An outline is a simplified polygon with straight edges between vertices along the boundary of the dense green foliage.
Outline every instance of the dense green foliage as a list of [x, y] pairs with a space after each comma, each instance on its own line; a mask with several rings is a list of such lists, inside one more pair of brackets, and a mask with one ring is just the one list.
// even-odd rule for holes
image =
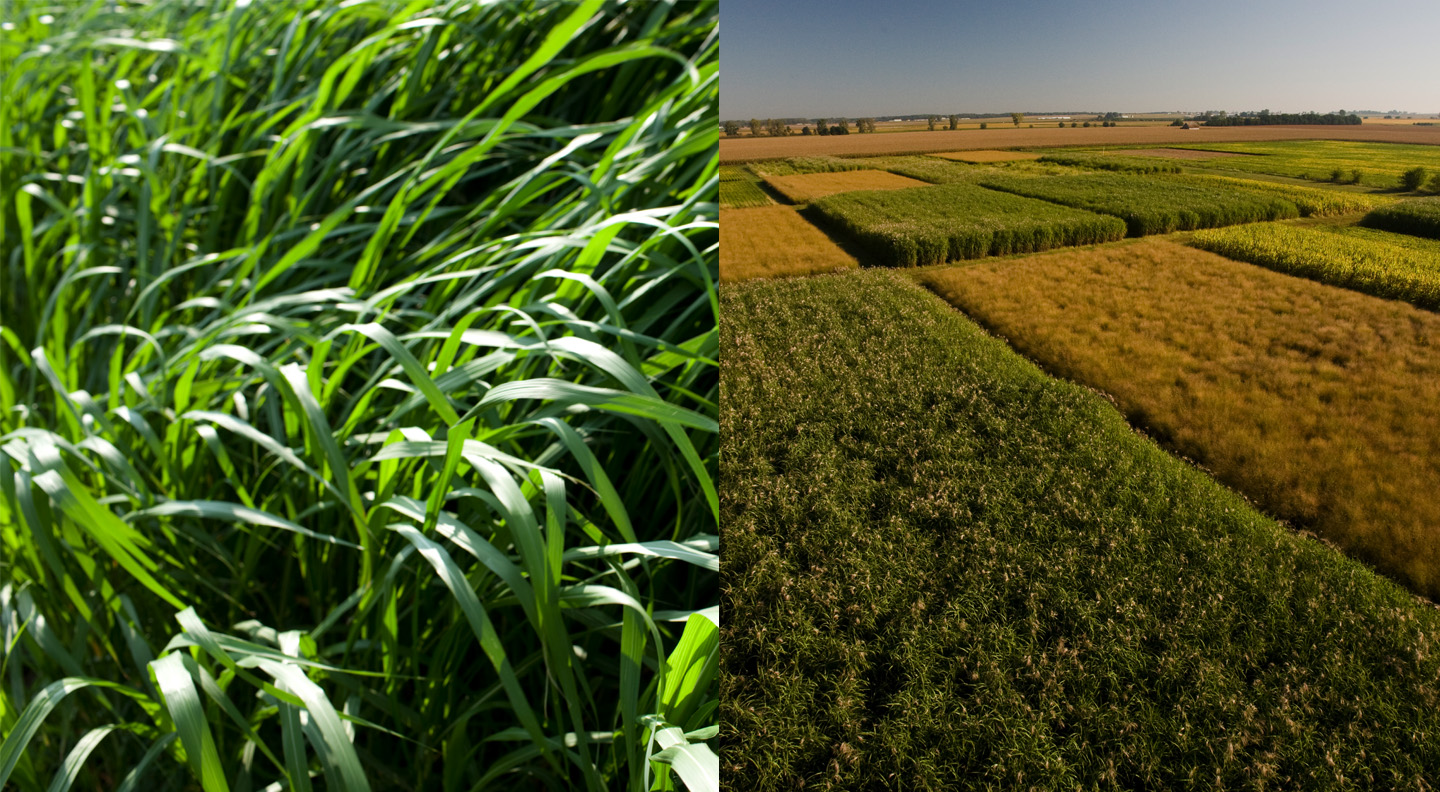
[[1020, 789], [1425, 789], [1440, 772], [1440, 615], [1361, 565], [1258, 514], [1242, 500], [1134, 433], [1105, 399], [1086, 389], [1052, 379], [937, 299], [891, 272], [870, 272], [728, 286], [722, 296], [721, 501], [727, 548], [722, 575], [721, 717], [727, 736], [720, 757], [727, 786], [743, 790]]
[[1179, 173], [1181, 169], [1178, 163], [1159, 158], [1149, 157], [1130, 157], [1087, 153], [1057, 152], [1040, 157], [1039, 162], [1055, 164], [1088, 169], [1142, 174]]
[[1424, 308], [1440, 309], [1440, 243], [1427, 252], [1396, 243], [1394, 234], [1387, 239], [1344, 236], [1319, 228], [1272, 224], [1253, 224], [1248, 226], [1202, 231], [1193, 235], [1192, 244], [1222, 255], [1288, 273], [1386, 298], [1406, 300]]
[[1233, 115], [1207, 116], [1203, 122], [1205, 126], [1231, 127], [1236, 126], [1292, 125], [1361, 125], [1362, 118], [1356, 114], [1331, 113], [1321, 114], [1313, 112], [1299, 113], [1271, 113], [1268, 109], [1257, 112]]
[[759, 179], [745, 166], [722, 166], [719, 170], [720, 179], [719, 190], [719, 199], [721, 208], [744, 208], [769, 205], [772, 201], [759, 186]]
[[0, 3], [0, 565], [0, 787], [7, 789], [326, 790], [641, 789], [716, 772], [714, 753], [717, 568], [717, 191], [718, 5], [714, 2], [264, 2], [46, 3]]
[[1362, 220], [1364, 226], [1434, 239], [1440, 239], [1440, 196], [1402, 201], [1370, 211]]
[[1391, 202], [1392, 198], [1363, 193], [1256, 180], [1210, 175], [1187, 175], [1182, 177], [1173, 177], [1178, 181], [1210, 187], [1229, 188], [1240, 188], [1248, 192], [1272, 195], [1293, 203], [1303, 216], [1330, 216], [1363, 212]]
[[898, 190], [846, 193], [821, 199], [810, 205], [825, 221], [866, 248], [879, 263], [888, 266], [917, 266], [985, 256], [1044, 250], [1060, 246], [1088, 244], [1115, 240], [1124, 236], [1124, 225], [1115, 219], [992, 191], [968, 183]]
[[769, 160], [749, 166], [754, 170], [764, 175], [779, 176], [786, 176], [816, 173], [841, 172], [864, 169], [868, 167], [861, 161], [828, 156], [816, 156], [814, 157], [797, 157], [775, 160]]
[[935, 184], [972, 183], [978, 174], [986, 169], [963, 163], [929, 156], [892, 156], [890, 157], [873, 157], [856, 160], [867, 167], [885, 170], [900, 175]]
[[1132, 236], [1215, 227], [1239, 223], [1299, 217], [1299, 211], [1295, 204], [1278, 197], [1236, 188], [1203, 185], [1134, 175], [1106, 173], [1049, 177], [995, 176], [980, 181], [985, 187], [1115, 216], [1124, 219]]

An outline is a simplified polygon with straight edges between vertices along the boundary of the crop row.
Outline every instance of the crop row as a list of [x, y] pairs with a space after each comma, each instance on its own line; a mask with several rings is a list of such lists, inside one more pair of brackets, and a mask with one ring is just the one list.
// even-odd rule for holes
[[889, 266], [912, 266], [1116, 240], [1124, 236], [1124, 224], [1115, 219], [990, 190], [966, 183], [901, 190], [847, 193], [824, 198], [810, 205], [832, 226], [856, 240], [882, 264]]
[[[1194, 245], [1230, 258], [1245, 261], [1271, 269], [1387, 298], [1402, 299], [1426, 308], [1440, 308], [1440, 244], [1428, 253], [1381, 238], [1358, 238], [1315, 228], [1275, 224], [1253, 224], [1246, 226], [1197, 232], [1191, 241]], [[1393, 236], [1377, 231], [1377, 236]]]
[[1048, 177], [996, 176], [983, 179], [980, 184], [994, 189], [1123, 218], [1133, 236], [1215, 227], [1240, 223], [1298, 217], [1300, 213], [1295, 204], [1287, 200], [1257, 192], [1125, 174], [1105, 173]]
[[758, 185], [758, 179], [746, 166], [722, 166], [720, 170], [719, 199], [722, 208], [741, 208], [765, 206], [773, 202]]
[[1097, 170], [1142, 174], [1179, 173], [1181, 169], [1177, 163], [1157, 158], [1143, 157], [1106, 156], [1087, 153], [1053, 153], [1040, 157], [1039, 162]]
[[1231, 177], [1198, 174], [1171, 178], [1180, 182], [1224, 189], [1239, 188], [1251, 193], [1261, 193], [1275, 196], [1295, 204], [1302, 216], [1330, 216], [1363, 212], [1390, 203], [1393, 199], [1377, 195]]
[[754, 171], [765, 176], [789, 176], [802, 174], [842, 172], [862, 169], [868, 167], [860, 161], [829, 156], [813, 156], [811, 157], [794, 157], [757, 163], [751, 166]]
[[1381, 207], [1367, 214], [1362, 222], [1365, 226], [1434, 239], [1440, 239], [1440, 196], [1402, 201], [1389, 206]]
[[[726, 555], [722, 569], [721, 764], [727, 787], [755, 792], [898, 789], [988, 788], [993, 789], [1166, 789], [1343, 788], [1415, 788], [1440, 775], [1440, 614], [1360, 564], [1277, 523], [1132, 431], [1108, 401], [1087, 389], [1053, 379], [899, 273], [872, 270], [825, 277], [741, 284], [722, 290], [720, 491]], [[1000, 280], [1024, 272], [1026, 260], [1014, 262]], [[964, 278], [970, 267], [927, 271]], [[1038, 286], [1051, 301], [1065, 293]]]

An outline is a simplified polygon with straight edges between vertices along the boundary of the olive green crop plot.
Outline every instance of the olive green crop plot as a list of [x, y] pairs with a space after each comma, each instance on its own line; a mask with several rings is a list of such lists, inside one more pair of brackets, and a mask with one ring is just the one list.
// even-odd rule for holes
[[1331, 216], [1364, 212], [1393, 203], [1396, 199], [1389, 196], [1326, 188], [1205, 174], [1170, 177], [1174, 181], [1224, 189], [1241, 189], [1247, 192], [1272, 195], [1295, 204], [1302, 216]]
[[1396, 188], [1403, 172], [1415, 167], [1424, 167], [1432, 172], [1440, 172], [1440, 146], [1317, 140], [1232, 143], [1206, 143], [1200, 149], [1256, 155], [1199, 161], [1185, 161], [1187, 166], [1229, 171], [1244, 171], [1320, 181], [1351, 182], [1358, 173], [1362, 185], [1379, 188]]
[[1124, 237], [1124, 224], [1117, 219], [995, 191], [966, 183], [898, 190], [848, 193], [821, 199], [810, 205], [829, 225], [856, 240], [879, 263], [888, 266], [915, 266], [993, 255], [1044, 250], [1055, 247], [1111, 241]]
[[1055, 152], [1039, 157], [1040, 162], [1097, 170], [1142, 174], [1171, 173], [1180, 173], [1180, 166], [1176, 163], [1144, 157], [1131, 157], [1085, 153]]
[[992, 176], [979, 181], [986, 187], [1123, 218], [1132, 237], [1221, 226], [1239, 223], [1299, 217], [1299, 209], [1295, 204], [1282, 198], [1260, 192], [1153, 177], [1113, 173], [1098, 173], [1085, 175], [1039, 176]]
[[[722, 290], [721, 452], [720, 487], [726, 558], [722, 569], [721, 766], [727, 788], [754, 792], [988, 789], [1422, 789], [1440, 770], [1440, 613], [1343, 554], [1267, 519], [1215, 481], [1134, 433], [1110, 403], [1091, 390], [1051, 378], [960, 314], [895, 272], [873, 271], [734, 285]], [[1018, 276], [1032, 265], [1024, 259], [977, 268]], [[1065, 294], [1036, 282], [1042, 306]]]
[[745, 166], [721, 166], [719, 190], [720, 205], [721, 209], [759, 207], [774, 203], [758, 185], [759, 179]]
[[925, 283], [1056, 373], [1108, 392], [1130, 418], [1270, 511], [1316, 533], [1429, 597], [1440, 595], [1440, 451], [1440, 321], [1440, 315], [1409, 305], [1285, 275], [1163, 240], [1150, 241], [925, 273]]
[[1379, 208], [1366, 215], [1362, 222], [1367, 226], [1432, 239], [1440, 239], [1440, 196], [1402, 201], [1389, 206]]
[[[1408, 237], [1383, 231], [1349, 227], [1297, 226], [1285, 224], [1251, 224], [1243, 226], [1197, 232], [1190, 241], [1196, 246], [1234, 259], [1250, 262], [1267, 268], [1382, 297], [1404, 300], [1425, 308], [1440, 309], [1440, 241]], [[1355, 231], [1369, 231], [1363, 237]]]

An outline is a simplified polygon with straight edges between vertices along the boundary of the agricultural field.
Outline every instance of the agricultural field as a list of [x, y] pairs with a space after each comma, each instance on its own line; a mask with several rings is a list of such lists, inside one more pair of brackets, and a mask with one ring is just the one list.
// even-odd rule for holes
[[0, 790], [7, 792], [371, 792], [717, 790], [718, 536], [718, 2], [190, 2], [13, 2], [0, 3]]
[[1260, 221], [1299, 217], [1299, 208], [1290, 201], [1262, 192], [1127, 174], [1098, 173], [1083, 175], [1049, 176], [998, 176], [982, 179], [983, 186], [1019, 195], [1123, 218], [1132, 237]]
[[[1425, 145], [1379, 145], [1369, 142], [1330, 140], [1229, 143], [1205, 143], [1204, 149], [1250, 155], [1189, 163], [1200, 167], [1267, 174], [1325, 182], [1357, 183], [1367, 187], [1393, 189], [1397, 187], [1403, 172], [1415, 167], [1424, 167], [1432, 173], [1440, 172], [1440, 137], [1433, 140], [1414, 140]], [[1417, 130], [1432, 130], [1429, 134], [1440, 134], [1440, 128], [1411, 127]], [[1380, 127], [1386, 130], [1396, 127]]]
[[1158, 162], [1153, 159], [1106, 154], [1056, 152], [1037, 157], [1040, 162], [1088, 169], [1140, 174], [1179, 173], [1181, 169], [1176, 163]]
[[1440, 241], [1417, 239], [1410, 243], [1405, 236], [1374, 230], [1367, 236], [1337, 233], [1330, 227], [1302, 227], [1280, 224], [1254, 224], [1196, 232], [1190, 244], [1232, 259], [1249, 262], [1274, 270], [1386, 298], [1403, 300], [1431, 310], [1440, 309]]
[[977, 164], [1000, 162], [1035, 160], [1040, 158], [1039, 154], [1029, 152], [990, 150], [975, 150], [973, 151], [937, 152], [930, 155], [939, 158]]
[[1045, 250], [1055, 247], [1112, 241], [1124, 237], [1125, 224], [1117, 219], [1008, 194], [966, 183], [901, 190], [847, 193], [824, 198], [810, 205], [827, 226], [854, 240], [869, 253], [874, 263], [886, 266], [920, 266], [985, 256]]
[[735, 281], [766, 277], [808, 275], [858, 267], [859, 262], [790, 206], [773, 205], [763, 208], [720, 210], [721, 240], [719, 277], [721, 281]]
[[813, 173], [784, 176], [766, 175], [766, 183], [794, 204], [806, 204], [823, 197], [842, 193], [871, 190], [893, 190], [927, 186], [927, 182], [906, 177], [882, 170], [863, 169], [841, 172]]
[[1394, 204], [1376, 209], [1365, 216], [1362, 221], [1364, 226], [1433, 239], [1440, 239], [1440, 196], [1402, 201]]
[[[1164, 126], [1104, 128], [997, 128], [961, 131], [919, 131], [856, 135], [722, 138], [719, 142], [721, 164], [752, 162], [792, 157], [829, 156], [851, 157], [923, 154], [964, 150], [1084, 146], [1094, 147], [1183, 146], [1230, 149], [1212, 144], [1319, 140], [1358, 141], [1391, 144], [1440, 145], [1440, 127], [1363, 125], [1359, 126], [1294, 126], [1213, 127], [1187, 130]], [[1302, 151], [1309, 144], [1302, 144], [1295, 149]]]
[[1205, 174], [1188, 174], [1171, 180], [1209, 187], [1236, 188], [1253, 193], [1257, 192], [1275, 196], [1294, 204], [1303, 217], [1321, 217], [1360, 213], [1395, 202], [1391, 196], [1306, 186], [1300, 185]]
[[1245, 154], [1201, 149], [1166, 148], [1151, 148], [1149, 149], [1124, 149], [1116, 150], [1106, 149], [1103, 153], [1108, 156], [1125, 157], [1141, 157], [1162, 158], [1180, 160], [1210, 160], [1250, 156]]
[[772, 160], [754, 165], [751, 169], [763, 177], [778, 176], [791, 176], [805, 174], [842, 172], [865, 169], [866, 165], [856, 160], [825, 156], [813, 156], [811, 157], [793, 157], [781, 160]]
[[1440, 414], [1431, 408], [1440, 398], [1440, 315], [1408, 305], [1274, 272], [1164, 240], [1144, 242], [924, 273], [925, 284], [1056, 374], [1111, 393], [1129, 419], [1271, 512], [1317, 534], [1429, 597], [1440, 595], [1440, 500]]
[[[950, 789], [957, 779], [988, 789], [1425, 789], [1440, 770], [1440, 613], [1356, 561], [1267, 518], [1208, 476], [1135, 433], [1109, 402], [1091, 390], [1052, 378], [931, 294], [893, 271], [862, 272], [725, 286], [721, 292], [721, 518], [725, 530], [720, 716], [727, 732], [720, 761], [727, 788], [770, 791], [912, 789]], [[1155, 244], [1144, 242], [924, 273], [967, 276], [1024, 281], [1024, 299], [1048, 308], [1069, 293], [1028, 270], [1073, 257], [1101, 257], [1102, 275], [1126, 261], [1105, 251], [1144, 251]], [[1434, 390], [1416, 375], [1414, 405]], [[1145, 356], [1111, 354], [1106, 359], [1138, 366]], [[1267, 283], [1266, 303], [1288, 293]], [[1232, 263], [1280, 282], [1293, 279]], [[1331, 290], [1367, 304], [1381, 301]], [[1131, 297], [1116, 276], [1118, 299]], [[1166, 276], [1184, 283], [1185, 268]]]
[[759, 186], [759, 179], [746, 166], [722, 166], [719, 170], [720, 177], [719, 192], [720, 208], [725, 209], [765, 206], [773, 203], [769, 197]]
[[972, 183], [991, 169], [936, 158], [929, 156], [896, 156], [894, 157], [870, 157], [854, 160], [868, 166], [933, 184]]

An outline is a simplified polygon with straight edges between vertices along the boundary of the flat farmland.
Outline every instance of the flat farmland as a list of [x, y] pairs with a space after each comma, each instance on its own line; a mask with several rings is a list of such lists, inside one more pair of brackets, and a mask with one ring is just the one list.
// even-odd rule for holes
[[1269, 193], [1120, 173], [1097, 173], [1080, 175], [1042, 176], [1018, 176], [998, 175], [980, 180], [983, 186], [1007, 192], [1122, 218], [1127, 224], [1130, 235], [1136, 236], [1229, 225], [1238, 223], [1299, 217], [1299, 209], [1294, 203]]
[[1240, 498], [1131, 430], [1119, 412], [1094, 391], [1050, 377], [971, 321], [896, 272], [862, 271], [810, 278], [726, 285], [721, 294], [720, 498], [726, 557], [722, 570], [721, 719], [728, 735], [720, 756], [726, 787], [760, 792], [889, 790], [1004, 789], [1424, 789], [1440, 767], [1439, 613], [1354, 561], [1265, 517]]
[[882, 170], [865, 169], [840, 172], [800, 174], [788, 176], [766, 175], [765, 180], [769, 185], [793, 203], [804, 204], [829, 195], [866, 190], [893, 190], [925, 186], [929, 183]]
[[976, 149], [1001, 149], [1021, 147], [1190, 145], [1224, 143], [1327, 140], [1433, 145], [1440, 145], [1440, 127], [1361, 126], [1272, 126], [1203, 128], [1186, 130], [1166, 126], [1101, 128], [1041, 128], [898, 132], [891, 134], [855, 134], [840, 136], [736, 137], [719, 140], [721, 163], [744, 162], [789, 157], [827, 155], [850, 157], [943, 152]]
[[745, 166], [722, 166], [720, 170], [719, 200], [721, 208], [743, 208], [769, 205], [773, 202], [758, 185], [758, 179]]
[[1408, 305], [1273, 272], [1161, 239], [922, 273], [925, 284], [1057, 374], [1111, 393], [1127, 417], [1271, 512], [1314, 532], [1429, 597], [1440, 592], [1440, 456], [1440, 316]]
[[858, 261], [829, 238], [825, 233], [803, 218], [790, 206], [773, 205], [759, 208], [720, 210], [720, 281], [727, 282], [754, 278], [815, 274], [858, 267]]
[[966, 184], [954, 184], [905, 190], [860, 192], [832, 196], [813, 203], [811, 208], [825, 219], [826, 224], [853, 239], [872, 255], [876, 262], [887, 266], [920, 266], [985, 256], [1045, 250], [1055, 247], [1113, 241], [1125, 236], [1125, 224], [1117, 219]]
[[983, 163], [1034, 160], [1039, 159], [1041, 155], [1030, 152], [1026, 152], [991, 150], [975, 150], [971, 151], [937, 152], [930, 155], [935, 157], [971, 163]]
[[[1351, 182], [1358, 173], [1362, 185], [1377, 188], [1396, 189], [1401, 174], [1414, 167], [1425, 167], [1433, 173], [1440, 171], [1440, 127], [1410, 127], [1417, 131], [1414, 139], [1398, 140], [1393, 142], [1422, 145], [1377, 145], [1368, 138], [1331, 140], [1207, 143], [1205, 147], [1249, 156], [1213, 159], [1192, 163], [1200, 167], [1258, 173], [1317, 181]], [[1372, 131], [1381, 132], [1404, 127], [1381, 127]], [[1347, 128], [1359, 130], [1364, 126]]]

